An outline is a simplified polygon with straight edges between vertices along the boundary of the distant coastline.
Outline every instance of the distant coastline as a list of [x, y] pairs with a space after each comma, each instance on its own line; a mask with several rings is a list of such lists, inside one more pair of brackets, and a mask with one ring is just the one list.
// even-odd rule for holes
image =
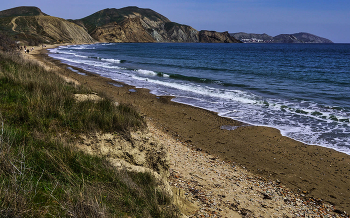
[[274, 37], [268, 35], [264, 33], [265, 34], [261, 34], [249, 33], [240, 32], [238, 33], [231, 33], [230, 35], [241, 41], [245, 43], [333, 43], [331, 40], [324, 38], [308, 33], [303, 32], [291, 34], [281, 34]]

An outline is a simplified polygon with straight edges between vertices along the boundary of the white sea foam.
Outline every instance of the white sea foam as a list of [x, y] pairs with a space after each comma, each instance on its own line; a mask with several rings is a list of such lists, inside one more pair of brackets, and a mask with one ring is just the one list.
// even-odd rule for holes
[[[227, 90], [219, 89], [209, 90], [201, 86], [196, 86], [193, 84], [186, 84], [174, 83], [157, 80], [151, 79], [147, 79], [147, 82], [151, 83], [156, 84], [162, 85], [166, 87], [169, 87], [184, 91], [196, 93], [197, 94], [210, 96], [228, 100], [232, 100], [246, 104], [252, 104], [256, 103], [256, 101], [248, 98], [249, 94], [246, 93], [238, 90]], [[145, 80], [145, 78], [142, 78], [135, 76], [132, 78], [139, 80]]]
[[147, 70], [139, 69], [135, 71], [139, 73], [140, 73], [140, 74], [152, 76], [157, 76], [157, 73], [153, 71]]
[[101, 58], [102, 61], [105, 61], [113, 63], [120, 63], [121, 61], [117, 59], [113, 59]]
[[85, 59], [73, 59], [61, 57], [58, 57], [56, 58], [71, 63], [83, 64], [95, 67], [99, 67], [109, 69], [120, 69], [122, 68], [117, 66], [111, 65], [110, 65], [107, 63], [100, 62], [96, 61], [93, 61]]

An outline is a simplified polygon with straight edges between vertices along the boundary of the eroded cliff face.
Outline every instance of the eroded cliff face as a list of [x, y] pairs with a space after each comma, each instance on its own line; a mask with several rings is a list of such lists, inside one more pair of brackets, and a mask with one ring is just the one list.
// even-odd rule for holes
[[[61, 18], [59, 18], [48, 16], [37, 16], [36, 18], [38, 25], [43, 28], [42, 29], [49, 37], [50, 38], [54, 40], [62, 42], [83, 43], [92, 43], [96, 41], [81, 27], [71, 22], [69, 22]], [[38, 29], [36, 32], [39, 34]], [[42, 28], [37, 28], [40, 29]]]
[[199, 42], [198, 33], [199, 32], [195, 29], [191, 27], [186, 25], [181, 25], [173, 22], [169, 22], [164, 25], [164, 31], [166, 32], [167, 40], [171, 42]]
[[228, 32], [220, 32], [203, 30], [199, 32], [199, 42], [204, 43], [240, 43], [240, 41], [231, 36]]
[[133, 18], [128, 18], [123, 21], [119, 24], [115, 22], [97, 28], [90, 34], [93, 38], [101, 42], [155, 42], [155, 39], [146, 31], [141, 23], [140, 17]]

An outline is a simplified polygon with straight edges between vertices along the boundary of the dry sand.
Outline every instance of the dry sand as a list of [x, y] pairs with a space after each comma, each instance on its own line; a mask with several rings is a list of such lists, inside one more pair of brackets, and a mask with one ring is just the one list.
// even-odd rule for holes
[[[148, 122], [150, 131], [167, 147], [170, 161], [170, 182], [178, 193], [189, 199], [183, 209], [188, 216], [199, 217], [203, 215], [222, 217], [300, 217], [322, 217], [332, 216], [339, 216], [339, 212], [350, 211], [350, 156], [333, 150], [317, 146], [307, 145], [282, 136], [278, 130], [272, 128], [252, 126], [246, 126], [242, 123], [229, 119], [223, 118], [212, 112], [189, 106], [172, 102], [170, 97], [159, 97], [152, 95], [145, 89], [139, 89], [72, 67], [74, 69], [86, 74], [85, 76], [69, 70], [62, 71], [60, 75], [68, 81], [73, 81], [77, 84], [83, 84], [98, 93], [104, 93], [117, 102], [131, 104], [135, 106]], [[49, 68], [53, 70], [57, 67], [66, 69], [67, 65], [48, 57], [42, 49], [38, 48], [29, 55], [42, 62]], [[223, 125], [240, 127], [234, 130], [222, 130]], [[136, 92], [129, 91], [134, 88]]]

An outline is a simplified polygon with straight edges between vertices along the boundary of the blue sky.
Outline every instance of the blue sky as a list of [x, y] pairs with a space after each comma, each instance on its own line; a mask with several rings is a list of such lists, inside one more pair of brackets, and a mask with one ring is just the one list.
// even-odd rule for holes
[[50, 15], [67, 19], [75, 19], [82, 18], [100, 10], [107, 8], [120, 8], [128, 6], [137, 6], [143, 8], [149, 8], [167, 17], [174, 22], [189, 25], [198, 30], [204, 30], [227, 31], [231, 33], [239, 32], [258, 33], [265, 33], [273, 36], [284, 33], [308, 32], [331, 40], [338, 43], [350, 43], [350, 0], [122, 0], [62, 0], [58, 1], [42, 0], [13, 0], [9, 1], [3, 1], [0, 5], [0, 10], [3, 10], [19, 6], [37, 6], [45, 13]]

